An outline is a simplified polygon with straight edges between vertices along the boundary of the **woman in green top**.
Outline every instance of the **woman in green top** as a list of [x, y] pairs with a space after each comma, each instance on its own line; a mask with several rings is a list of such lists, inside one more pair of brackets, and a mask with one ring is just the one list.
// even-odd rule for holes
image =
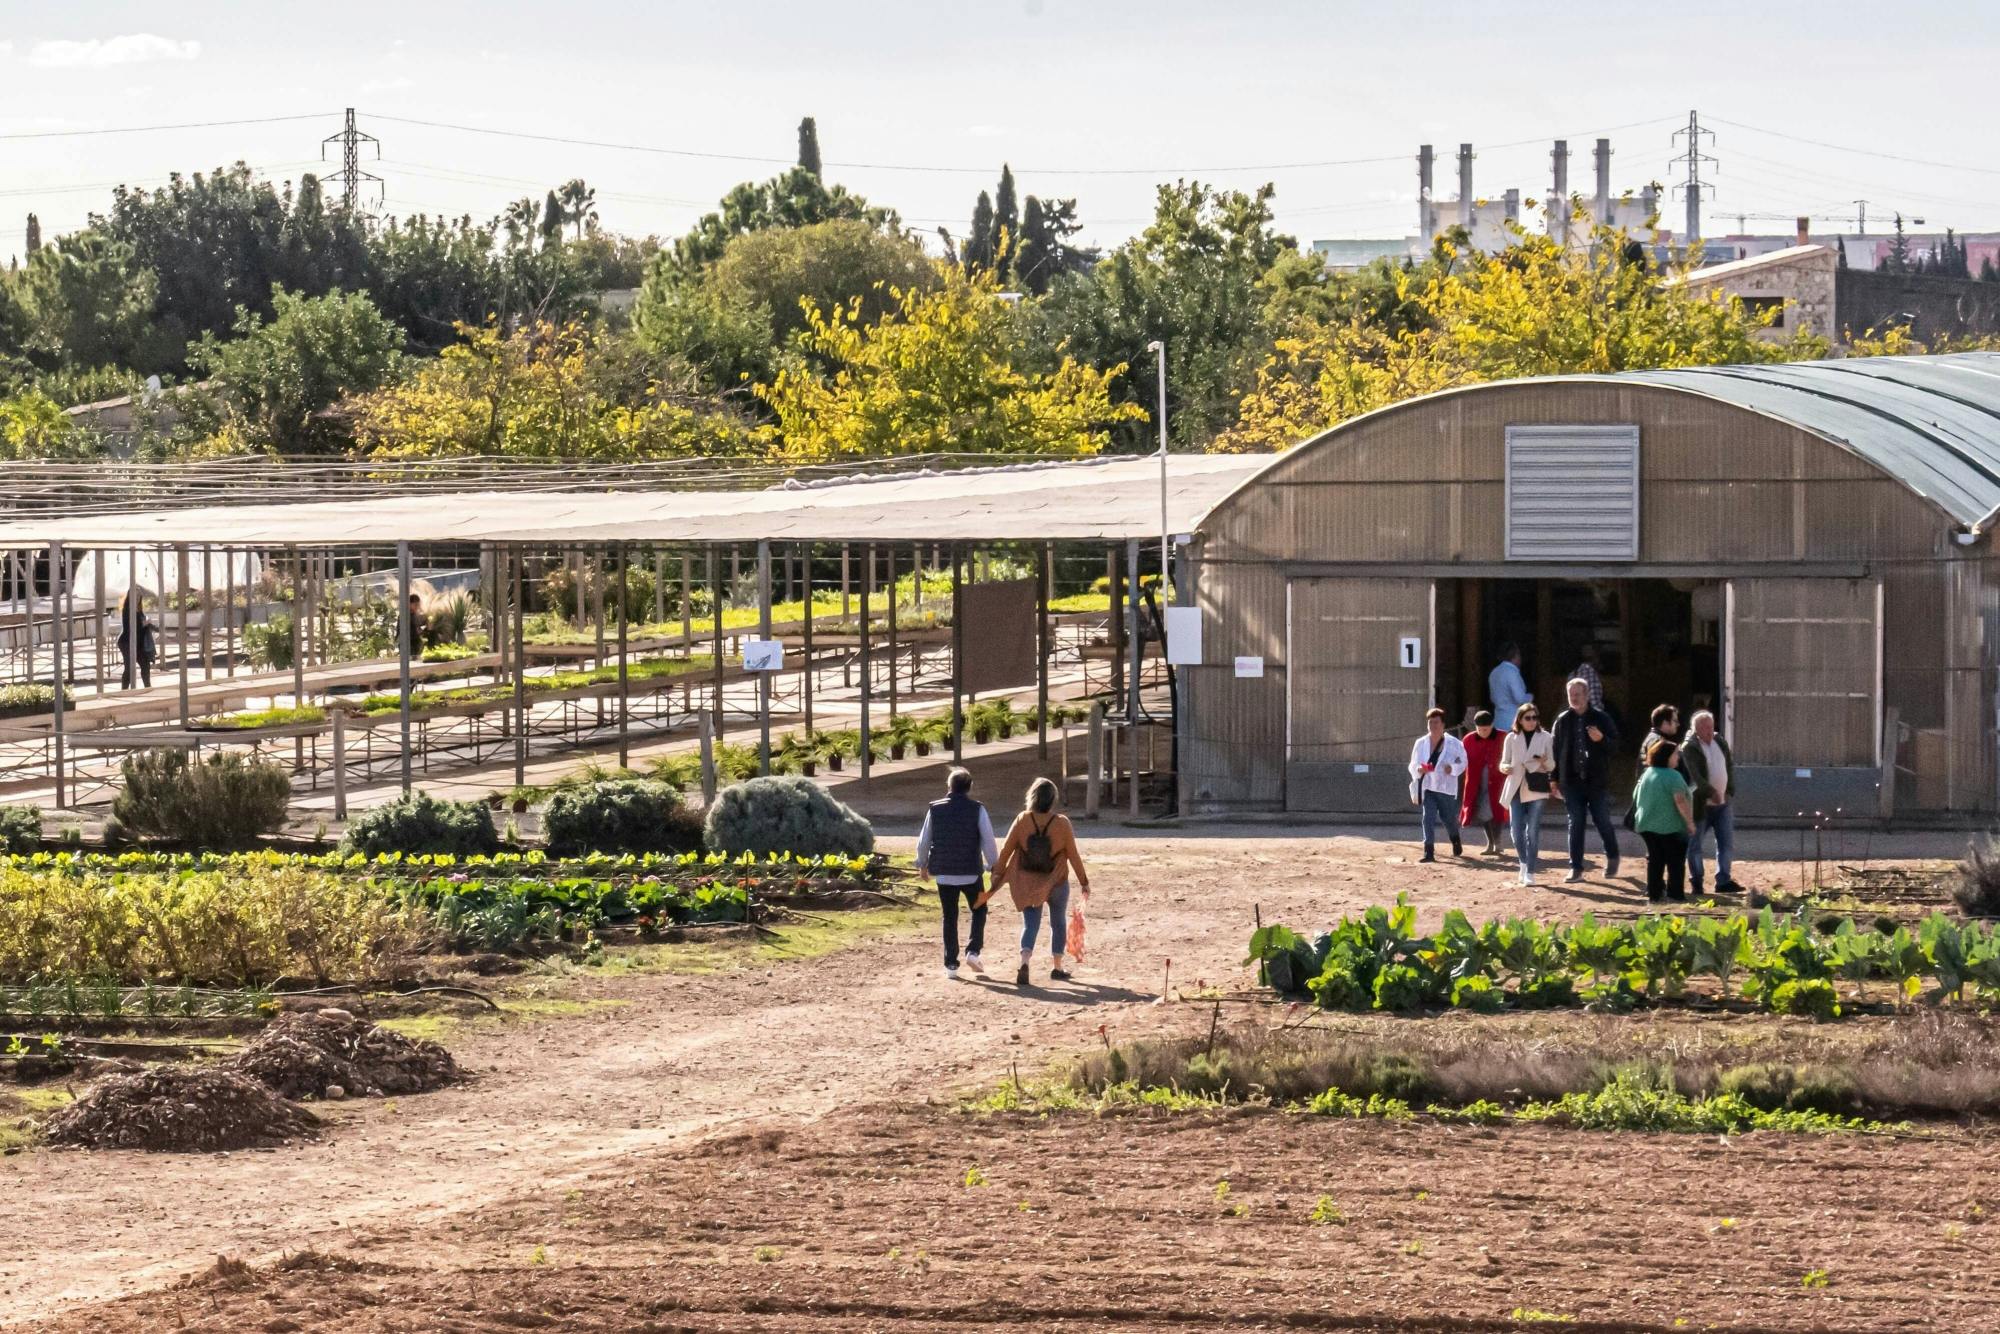
[[1655, 903], [1665, 899], [1684, 902], [1686, 862], [1690, 838], [1694, 828], [1689, 787], [1675, 763], [1676, 748], [1671, 741], [1659, 740], [1646, 755], [1648, 765], [1633, 788], [1634, 827], [1647, 847], [1647, 898]]

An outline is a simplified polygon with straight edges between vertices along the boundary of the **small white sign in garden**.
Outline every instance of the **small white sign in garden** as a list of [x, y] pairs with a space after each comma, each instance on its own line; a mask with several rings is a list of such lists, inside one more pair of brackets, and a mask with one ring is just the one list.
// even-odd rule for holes
[[775, 672], [783, 669], [784, 658], [784, 643], [778, 640], [746, 639], [743, 643], [743, 669], [750, 672]]

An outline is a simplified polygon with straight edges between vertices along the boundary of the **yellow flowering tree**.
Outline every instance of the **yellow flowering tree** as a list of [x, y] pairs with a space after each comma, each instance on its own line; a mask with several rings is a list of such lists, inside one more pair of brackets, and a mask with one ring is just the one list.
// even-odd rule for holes
[[827, 310], [805, 301], [805, 326], [791, 339], [792, 358], [755, 392], [778, 417], [782, 456], [802, 463], [914, 453], [1091, 454], [1101, 450], [1116, 422], [1145, 419], [1144, 409], [1112, 401], [1111, 387], [1124, 365], [1098, 370], [1065, 354], [1051, 371], [1038, 370], [1014, 309], [1001, 298], [994, 275], [943, 268], [940, 285], [930, 290], [893, 290], [893, 304], [875, 324], [862, 324], [858, 300]]
[[1801, 333], [1775, 342], [1763, 336], [1776, 312], [1754, 312], [1724, 293], [1698, 291], [1650, 266], [1621, 232], [1600, 229], [1589, 247], [1566, 247], [1549, 238], [1516, 232], [1513, 244], [1495, 254], [1460, 256], [1447, 243], [1443, 263], [1397, 278], [1396, 298], [1410, 303], [1418, 317], [1412, 329], [1393, 335], [1363, 320], [1305, 323], [1279, 340], [1241, 404], [1239, 422], [1216, 441], [1218, 451], [1251, 452], [1286, 448], [1352, 416], [1413, 396], [1461, 385], [1518, 377], [1792, 360], [1827, 355], [1826, 340]]
[[711, 401], [686, 399], [653, 382], [634, 400], [606, 382], [610, 361], [599, 355], [597, 335], [584, 326], [542, 323], [505, 335], [493, 328], [461, 328], [462, 341], [416, 367], [399, 383], [346, 400], [359, 455], [380, 458], [422, 458], [471, 455], [612, 460], [754, 454], [764, 450], [767, 433]]

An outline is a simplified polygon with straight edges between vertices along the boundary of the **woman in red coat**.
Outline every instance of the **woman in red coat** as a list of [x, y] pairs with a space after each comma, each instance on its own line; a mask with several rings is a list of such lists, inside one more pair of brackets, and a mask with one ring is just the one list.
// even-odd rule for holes
[[1481, 710], [1475, 714], [1475, 729], [1462, 738], [1468, 762], [1463, 783], [1460, 818], [1462, 827], [1471, 828], [1476, 824], [1484, 829], [1487, 840], [1486, 853], [1493, 854], [1502, 850], [1501, 830], [1507, 826], [1507, 807], [1500, 795], [1505, 780], [1500, 767], [1505, 735], [1494, 730], [1492, 712]]

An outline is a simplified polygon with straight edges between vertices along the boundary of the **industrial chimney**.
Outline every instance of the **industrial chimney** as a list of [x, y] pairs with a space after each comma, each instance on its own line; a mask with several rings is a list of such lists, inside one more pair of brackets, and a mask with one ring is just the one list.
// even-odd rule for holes
[[1809, 228], [1810, 218], [1806, 216], [1797, 216], [1796, 221], [1796, 245], [1805, 246], [1809, 244]]
[[1428, 253], [1436, 233], [1436, 216], [1434, 202], [1434, 152], [1432, 144], [1425, 144], [1420, 147], [1418, 158], [1419, 170], [1419, 230], [1424, 250]]
[[1552, 189], [1548, 207], [1548, 233], [1566, 245], [1569, 240], [1569, 226], [1568, 149], [1566, 140], [1555, 140], [1552, 154]]
[[1473, 149], [1471, 143], [1461, 143], [1458, 158], [1459, 193], [1458, 210], [1458, 221], [1470, 234], [1473, 224]]
[[1600, 138], [1596, 141], [1595, 154], [1595, 220], [1598, 225], [1609, 225], [1611, 200], [1611, 142], [1609, 138]]

